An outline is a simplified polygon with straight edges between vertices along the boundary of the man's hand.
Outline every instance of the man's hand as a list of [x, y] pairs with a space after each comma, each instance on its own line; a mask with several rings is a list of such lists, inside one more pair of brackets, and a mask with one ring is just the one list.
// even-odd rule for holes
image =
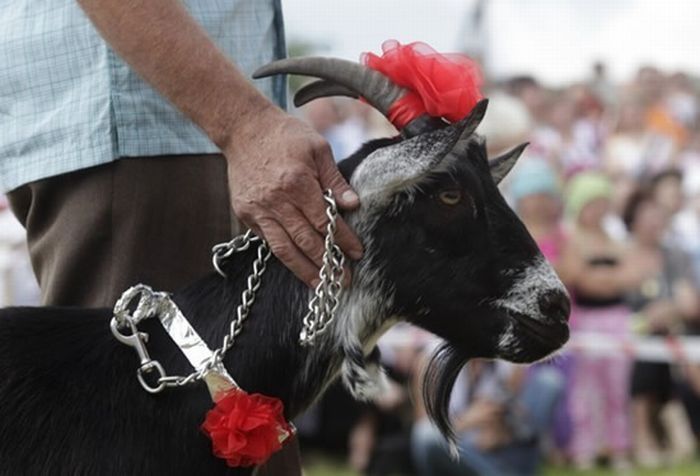
[[[323, 252], [322, 234], [325, 230], [326, 218], [322, 190], [331, 188], [339, 206], [346, 209], [356, 207], [359, 201], [337, 170], [327, 143], [306, 124], [287, 115], [264, 98], [222, 53], [189, 14], [182, 3], [176, 0], [77, 0], [106, 40], [136, 71], [205, 131], [227, 157], [234, 210], [242, 221], [267, 240], [276, 256], [307, 284], [313, 284], [317, 278]], [[337, 243], [352, 258], [358, 259], [362, 251], [360, 242], [343, 221], [338, 219]]]
[[[248, 116], [248, 120], [232, 131], [232, 136], [224, 152], [228, 161], [232, 205], [238, 217], [257, 234], [265, 238], [274, 254], [303, 281], [312, 287], [318, 282], [324, 249], [324, 237], [328, 220], [322, 193], [330, 188], [339, 208], [352, 209], [359, 205], [359, 199], [338, 171], [328, 143], [308, 125], [273, 106], [268, 107]], [[362, 254], [362, 243], [339, 216], [337, 221], [336, 242], [351, 259], [359, 259]]]

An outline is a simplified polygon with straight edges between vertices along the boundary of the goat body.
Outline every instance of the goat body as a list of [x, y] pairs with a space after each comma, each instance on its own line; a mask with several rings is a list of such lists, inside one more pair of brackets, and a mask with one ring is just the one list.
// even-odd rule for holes
[[[380, 334], [398, 320], [410, 321], [446, 339], [446, 344], [431, 362], [424, 387], [427, 410], [444, 434], [450, 436], [446, 405], [456, 374], [468, 357], [498, 357], [522, 363], [540, 359], [559, 348], [568, 339], [568, 299], [562, 285], [523, 226], [498, 192], [497, 185], [523, 148], [488, 162], [483, 140], [473, 133], [486, 108], [482, 102], [466, 120], [411, 138], [374, 141], [340, 164], [341, 171], [361, 197], [361, 207], [344, 217], [365, 243], [365, 256], [353, 266], [353, 285], [342, 294], [335, 321], [311, 347], [300, 347], [298, 340], [310, 291], [272, 257], [248, 319], [223, 363], [244, 390], [281, 398], [288, 419], [307, 407], [339, 374], [354, 397], [369, 399], [377, 378], [366, 358]], [[115, 341], [108, 328], [112, 310], [43, 309], [17, 308], [0, 312], [0, 474], [132, 475], [249, 474], [251, 469], [231, 469], [211, 454], [210, 443], [198, 428], [212, 403], [203, 383], [150, 396], [138, 384], [135, 373], [137, 362], [132, 350]], [[217, 347], [227, 332], [256, 253], [252, 250], [234, 256], [225, 264], [226, 280], [214, 273], [173, 296], [176, 303], [209, 347]], [[192, 369], [155, 319], [142, 323], [142, 329], [150, 335], [148, 349], [170, 374], [186, 374]]]
[[[211, 443], [199, 428], [212, 401], [203, 383], [150, 395], [144, 392], [134, 376], [137, 363], [133, 350], [116, 341], [109, 330], [110, 309], [81, 310], [68, 308], [8, 308], [0, 312], [0, 474], [68, 474], [72, 475], [247, 474], [249, 469], [231, 469], [211, 454]], [[271, 260], [253, 309], [234, 347], [226, 356], [225, 365], [244, 389], [278, 397], [284, 402], [288, 419], [309, 403], [337, 370], [341, 358], [331, 349], [300, 347], [298, 338], [309, 292], [277, 260]], [[174, 300], [206, 342], [217, 346], [227, 332], [255, 253], [249, 251], [230, 260], [226, 268], [229, 278], [224, 280], [214, 273], [175, 295]], [[149, 351], [170, 373], [187, 374], [192, 369], [156, 320], [146, 320], [140, 327], [149, 334]], [[308, 352], [317, 354], [309, 360]]]

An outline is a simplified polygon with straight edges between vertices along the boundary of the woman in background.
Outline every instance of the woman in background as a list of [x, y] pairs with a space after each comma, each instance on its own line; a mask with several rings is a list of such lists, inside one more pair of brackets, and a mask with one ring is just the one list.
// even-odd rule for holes
[[[637, 285], [628, 294], [628, 301], [635, 314], [636, 327], [642, 334], [663, 335], [684, 333], [699, 311], [697, 291], [699, 285], [693, 274], [691, 260], [679, 248], [664, 246], [664, 239], [669, 219], [669, 212], [652, 191], [641, 189], [634, 193], [628, 203], [623, 217], [630, 234], [628, 249], [638, 276]], [[640, 465], [649, 467], [660, 466], [663, 461], [658, 429], [665, 434], [671, 460], [679, 460], [691, 456], [694, 448], [689, 433], [687, 419], [677, 402], [671, 368], [668, 363], [637, 361], [632, 376], [632, 411], [635, 434], [635, 455]], [[672, 423], [663, 424], [670, 418]]]
[[518, 165], [509, 188], [509, 195], [514, 205], [515, 210], [538, 245], [545, 258], [556, 267], [560, 258], [564, 246], [565, 236], [561, 222], [561, 213], [562, 209], [559, 182], [552, 168], [542, 159], [533, 159]]
[[[624, 339], [628, 337], [630, 312], [624, 300], [626, 292], [634, 283], [624, 258], [623, 246], [611, 237], [604, 224], [609, 211], [612, 188], [608, 179], [600, 174], [590, 172], [577, 175], [569, 184], [566, 200], [566, 211], [571, 224], [570, 237], [563, 251], [558, 271], [571, 293], [573, 305], [571, 324], [572, 333], [597, 333]], [[622, 354], [614, 356], [593, 355], [586, 352], [575, 352], [573, 379], [569, 402], [573, 425], [570, 453], [574, 463], [580, 469], [592, 468], [598, 456], [604, 451], [610, 455], [613, 466], [622, 469], [629, 467], [628, 453], [630, 446], [628, 407], [629, 401], [628, 385], [631, 366], [630, 358]]]

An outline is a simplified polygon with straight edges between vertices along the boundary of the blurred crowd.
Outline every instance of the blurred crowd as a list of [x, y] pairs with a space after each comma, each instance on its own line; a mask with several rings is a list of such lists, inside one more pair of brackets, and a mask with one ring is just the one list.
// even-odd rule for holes
[[[305, 447], [337, 452], [362, 474], [468, 475], [535, 474], [547, 463], [588, 470], [602, 464], [621, 471], [643, 468], [671, 467], [695, 459], [700, 429], [700, 362], [691, 361], [673, 336], [700, 335], [700, 83], [681, 73], [669, 73], [643, 66], [632, 80], [618, 84], [608, 79], [604, 64], [595, 64], [588, 78], [559, 90], [542, 86], [535, 77], [523, 76], [486, 87], [491, 107], [480, 129], [493, 156], [525, 140], [531, 144], [501, 189], [566, 285], [572, 297], [571, 338], [583, 334], [615, 339], [620, 343], [618, 351], [601, 354], [584, 347], [569, 346], [552, 360], [528, 367], [483, 360], [472, 360], [458, 378], [450, 403], [457, 444], [449, 446], [425, 416], [420, 389], [421, 370], [436, 344], [433, 337], [408, 326], [393, 329], [379, 344], [389, 377], [388, 392], [374, 405], [357, 404], [337, 385], [318, 405], [300, 419], [299, 426]], [[369, 138], [391, 134], [390, 126], [362, 104], [337, 98], [314, 101], [299, 112], [329, 140], [336, 157], [341, 160]], [[627, 342], [662, 336], [670, 351], [652, 361], [640, 358]]]

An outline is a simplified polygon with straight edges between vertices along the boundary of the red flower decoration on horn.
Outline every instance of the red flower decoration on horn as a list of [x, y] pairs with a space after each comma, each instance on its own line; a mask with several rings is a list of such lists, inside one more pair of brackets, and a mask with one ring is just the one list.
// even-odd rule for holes
[[233, 467], [258, 465], [263, 463], [287, 441], [294, 433], [293, 427], [285, 420], [283, 413], [283, 404], [279, 399], [257, 394], [249, 394], [240, 389], [233, 389], [217, 399], [215, 407], [208, 412], [201, 428], [211, 438], [214, 455], [225, 460], [229, 466]]
[[361, 62], [366, 66], [382, 73], [397, 85], [407, 89], [408, 93], [395, 101], [389, 112], [389, 120], [400, 129], [417, 117], [426, 114], [435, 117], [442, 117], [452, 122], [458, 121], [467, 116], [476, 103], [482, 98], [480, 87], [482, 83], [482, 77], [479, 67], [475, 61], [463, 54], [439, 54], [425, 43], [417, 42], [402, 46], [397, 40], [388, 40], [382, 45], [383, 55], [379, 56], [372, 53], [364, 53], [361, 57]]

